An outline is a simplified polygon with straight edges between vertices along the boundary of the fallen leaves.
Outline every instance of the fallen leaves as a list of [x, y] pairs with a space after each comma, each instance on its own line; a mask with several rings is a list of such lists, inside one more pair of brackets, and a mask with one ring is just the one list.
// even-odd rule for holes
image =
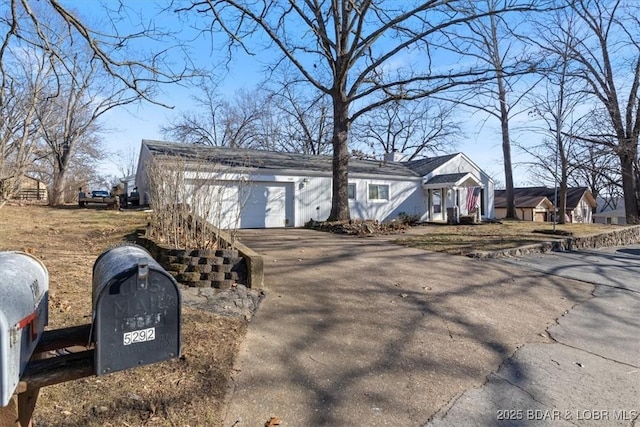
[[281, 419], [275, 416], [273, 416], [265, 423], [265, 427], [274, 427], [280, 425], [281, 425], [282, 422]]

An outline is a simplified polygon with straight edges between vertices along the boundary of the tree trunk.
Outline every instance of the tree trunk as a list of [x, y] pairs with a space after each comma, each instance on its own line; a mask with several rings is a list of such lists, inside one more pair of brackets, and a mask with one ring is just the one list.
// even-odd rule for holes
[[[566, 154], [564, 150], [564, 146], [561, 140], [559, 142], [559, 146], [557, 147], [560, 158], [560, 166], [561, 170], [559, 196], [558, 201], [560, 205], [555, 207], [559, 208], [558, 214], [557, 223], [562, 224], [566, 223], [567, 208], [568, 176], [568, 162]], [[554, 203], [555, 206], [555, 200]]]
[[65, 191], [66, 181], [71, 155], [71, 144], [66, 143], [62, 144], [60, 153], [57, 156], [54, 166], [54, 170], [52, 187], [52, 191], [49, 198], [49, 206], [57, 206], [65, 204]]
[[516, 212], [515, 205], [513, 177], [513, 172], [511, 158], [511, 152], [509, 126], [509, 122], [506, 91], [501, 71], [499, 71], [497, 80], [498, 88], [498, 93], [500, 105], [500, 116], [502, 141], [505, 175], [506, 211], [505, 219], [518, 219]]
[[344, 98], [342, 93], [332, 95], [334, 119], [334, 123], [332, 140], [333, 150], [333, 172], [332, 195], [332, 206], [328, 221], [346, 221], [350, 220], [350, 214], [348, 200], [348, 163], [349, 159], [348, 148], [348, 136], [350, 125], [350, 121], [348, 115], [348, 103]]
[[49, 206], [56, 206], [63, 205], [65, 201], [65, 194], [66, 174], [66, 170], [62, 170], [57, 172], [54, 176], [50, 194], [49, 195]]
[[64, 204], [64, 180], [58, 173], [53, 180], [53, 184], [51, 186], [51, 191], [49, 195], [49, 206], [59, 206]]
[[[637, 155], [637, 150], [631, 147], [618, 153], [620, 159], [622, 176], [622, 183], [624, 196], [626, 220], [628, 224], [640, 224], [638, 209], [638, 201], [636, 197], [636, 184], [635, 163]], [[636, 142], [634, 146], [637, 146], [637, 140]]]
[[566, 179], [560, 181], [560, 186], [558, 194], [558, 202], [559, 204], [558, 209], [558, 213], [557, 224], [566, 224], [567, 208], [566, 202], [567, 200], [567, 183]]

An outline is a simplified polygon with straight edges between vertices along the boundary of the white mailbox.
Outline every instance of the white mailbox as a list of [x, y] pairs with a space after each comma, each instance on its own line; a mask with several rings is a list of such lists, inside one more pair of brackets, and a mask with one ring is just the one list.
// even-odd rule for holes
[[0, 406], [7, 406], [15, 390], [27, 364], [48, 322], [48, 273], [44, 265], [36, 258], [28, 254], [20, 252], [0, 252]]

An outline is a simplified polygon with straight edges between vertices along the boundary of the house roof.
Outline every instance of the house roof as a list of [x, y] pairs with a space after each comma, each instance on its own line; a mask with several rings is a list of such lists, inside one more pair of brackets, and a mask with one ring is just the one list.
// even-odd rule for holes
[[593, 214], [593, 217], [600, 217], [604, 218], [609, 217], [626, 217], [626, 213], [625, 208], [616, 208], [618, 209], [606, 211]]
[[38, 182], [45, 182], [41, 180], [32, 176], [26, 175], [26, 174], [21, 177]]
[[[332, 172], [332, 156], [307, 155], [296, 153], [287, 153], [240, 148], [218, 147], [150, 140], [143, 140], [143, 144], [147, 146], [152, 155], [162, 155], [177, 156], [189, 159], [211, 161], [215, 161], [225, 165], [260, 169], [281, 170], [297, 170], [315, 172]], [[384, 162], [386, 161], [350, 159], [349, 164], [349, 173], [371, 175], [382, 175], [415, 178], [422, 176], [448, 161], [458, 154], [454, 154], [402, 163]]]
[[423, 183], [423, 187], [428, 188], [457, 187], [460, 186], [467, 181], [471, 181], [473, 184], [482, 186], [481, 182], [476, 179], [471, 173], [468, 172], [464, 173], [454, 173], [448, 174], [436, 175], [432, 177], [427, 181]]
[[598, 209], [598, 213], [601, 213], [621, 209], [623, 212], [625, 208], [624, 197], [604, 198], [600, 196], [596, 198]]
[[[547, 197], [543, 196], [516, 196], [515, 199], [515, 204], [517, 208], [535, 208], [542, 204], [548, 208], [552, 208], [553, 204]], [[498, 195], [498, 191], [505, 191], [503, 190], [496, 190], [494, 194], [494, 208], [506, 208], [506, 197], [503, 195]]]
[[437, 175], [431, 178], [426, 182], [424, 183], [425, 185], [442, 184], [446, 186], [447, 184], [451, 185], [455, 185], [458, 181], [466, 177], [467, 173], [454, 173], [452, 174], [447, 174]]
[[410, 161], [405, 163], [406, 167], [410, 169], [419, 175], [424, 176], [432, 172], [437, 168], [441, 166], [449, 161], [458, 155], [458, 153], [441, 156], [428, 158]]
[[[523, 206], [519, 204], [519, 200], [524, 200], [528, 197], [545, 197], [553, 203], [555, 192], [555, 188], [539, 187], [523, 187], [521, 188], [514, 188], [514, 197], [516, 200], [516, 207], [531, 207], [529, 206]], [[567, 189], [567, 209], [575, 209], [579, 202], [586, 193], [586, 201], [593, 207], [597, 206], [595, 200], [587, 187], [572, 187]], [[494, 197], [495, 203], [495, 207], [506, 207], [506, 190], [495, 190]], [[499, 197], [505, 199], [504, 206], [498, 206], [497, 201]]]

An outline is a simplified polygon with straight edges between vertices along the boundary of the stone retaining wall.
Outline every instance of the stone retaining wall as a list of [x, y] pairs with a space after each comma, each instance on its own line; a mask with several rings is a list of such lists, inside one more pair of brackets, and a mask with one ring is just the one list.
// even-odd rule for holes
[[622, 246], [640, 243], [640, 226], [630, 226], [611, 231], [611, 232], [588, 236], [562, 238], [520, 247], [496, 251], [481, 251], [469, 253], [468, 256], [476, 258], [490, 258], [513, 257], [526, 255], [532, 253], [545, 253], [555, 251], [563, 251], [585, 249], [591, 249], [603, 247]]
[[597, 235], [582, 237], [576, 237], [571, 239], [571, 243], [569, 250], [583, 249], [604, 247], [621, 246], [640, 243], [640, 226], [630, 226], [607, 233]]
[[164, 268], [181, 283], [190, 287], [211, 287], [219, 289], [229, 289], [235, 284], [241, 284], [249, 288], [262, 288], [263, 281], [262, 257], [242, 245], [236, 249], [207, 250], [178, 249], [157, 243], [143, 233], [139, 233], [137, 237], [137, 243], [147, 249], [153, 257]]

